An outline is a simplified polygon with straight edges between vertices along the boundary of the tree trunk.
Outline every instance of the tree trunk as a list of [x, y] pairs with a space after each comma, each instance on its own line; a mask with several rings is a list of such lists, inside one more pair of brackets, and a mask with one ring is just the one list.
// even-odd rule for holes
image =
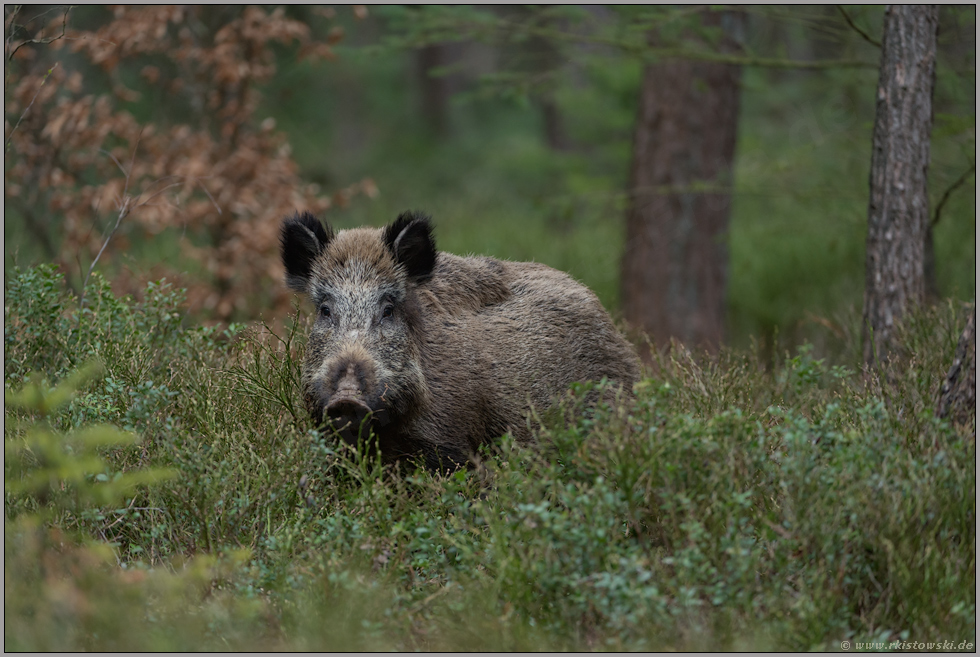
[[[504, 54], [504, 68], [523, 74], [528, 88], [528, 97], [540, 111], [545, 142], [551, 149], [559, 152], [568, 151], [572, 146], [561, 110], [555, 94], [561, 69], [566, 65], [566, 58], [555, 36], [538, 33], [509, 46]], [[501, 16], [506, 20], [547, 31], [552, 30], [559, 33], [568, 29], [564, 21], [538, 6], [516, 5], [501, 5], [498, 9]]]
[[[535, 84], [535, 91], [532, 95], [541, 112], [544, 126], [545, 141], [552, 150], [562, 152], [570, 150], [571, 145], [560, 108], [555, 95], [557, 73], [565, 63], [562, 53], [553, 40], [540, 36], [530, 37], [524, 47], [531, 75], [543, 81]], [[544, 25], [561, 28], [553, 19]]]
[[559, 106], [552, 94], [547, 94], [538, 101], [542, 111], [546, 143], [553, 151], [564, 152], [570, 150], [571, 146]]
[[940, 296], [936, 271], [934, 237], [934, 230], [927, 218], [928, 225], [926, 229], [926, 235], [924, 244], [923, 265], [923, 269], [925, 296], [926, 301], [931, 304], [939, 300]]
[[[630, 180], [626, 244], [621, 274], [624, 317], [631, 325], [648, 333], [656, 345], [666, 344], [673, 337], [689, 345], [716, 350], [723, 341], [728, 261], [727, 235], [731, 202], [732, 171], [739, 104], [740, 67], [724, 64], [669, 59], [646, 66], [635, 130]], [[745, 19], [743, 14], [706, 11], [701, 18], [703, 26], [722, 26], [725, 34], [718, 48], [723, 52], [736, 52], [739, 47], [732, 35]]]
[[891, 5], [885, 12], [871, 164], [863, 328], [864, 361], [870, 365], [884, 361], [890, 349], [896, 321], [912, 306], [923, 303], [925, 292], [925, 245], [929, 223], [929, 202], [927, 188], [938, 19], [939, 7]]
[[976, 426], [976, 347], [975, 328], [976, 306], [974, 301], [956, 350], [953, 363], [940, 389], [936, 406], [936, 416], [943, 418], [948, 417], [954, 424], [967, 427], [975, 436]]
[[428, 44], [418, 49], [418, 66], [423, 116], [429, 130], [438, 137], [445, 137], [451, 130], [449, 123], [449, 103], [451, 95], [449, 76], [433, 74], [437, 69], [450, 63], [446, 44]]

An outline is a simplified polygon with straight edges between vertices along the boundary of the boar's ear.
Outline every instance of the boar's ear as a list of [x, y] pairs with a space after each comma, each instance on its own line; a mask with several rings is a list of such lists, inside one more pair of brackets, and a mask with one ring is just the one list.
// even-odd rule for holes
[[404, 212], [393, 223], [384, 229], [383, 240], [394, 255], [397, 262], [403, 266], [411, 279], [420, 282], [430, 278], [436, 259], [436, 250], [429, 217], [425, 214], [413, 212]]
[[305, 292], [315, 258], [321, 254], [333, 236], [332, 230], [325, 228], [315, 216], [307, 212], [286, 218], [282, 223], [280, 238], [282, 261], [286, 270], [286, 285], [297, 292]]

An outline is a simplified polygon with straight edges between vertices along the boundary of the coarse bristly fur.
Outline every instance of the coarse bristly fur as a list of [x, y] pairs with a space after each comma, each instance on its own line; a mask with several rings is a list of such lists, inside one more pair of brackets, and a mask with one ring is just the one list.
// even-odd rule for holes
[[405, 212], [384, 229], [358, 228], [335, 233], [308, 212], [287, 218], [281, 228], [281, 251], [289, 287], [308, 296], [317, 309], [304, 360], [302, 382], [305, 405], [316, 422], [331, 425], [352, 442], [359, 428], [372, 427], [385, 462], [421, 455], [429, 469], [450, 468], [467, 463], [479, 447], [508, 432], [520, 441], [531, 441], [527, 418], [532, 407], [543, 411], [574, 382], [608, 379], [630, 389], [641, 374], [635, 349], [621, 336], [595, 295], [568, 275], [541, 264], [503, 261], [487, 257], [463, 257], [436, 251], [431, 222], [425, 214]]

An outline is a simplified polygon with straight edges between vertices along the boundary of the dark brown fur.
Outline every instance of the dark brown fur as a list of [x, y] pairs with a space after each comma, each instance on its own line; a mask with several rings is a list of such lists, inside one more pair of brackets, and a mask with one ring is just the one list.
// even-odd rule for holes
[[287, 219], [283, 226], [283, 258], [291, 287], [308, 294], [321, 313], [312, 330], [303, 369], [304, 397], [313, 419], [351, 427], [367, 412], [385, 461], [420, 454], [430, 469], [466, 463], [480, 446], [509, 431], [518, 441], [531, 441], [527, 418], [530, 408], [545, 409], [574, 382], [607, 378], [630, 388], [639, 377], [639, 362], [632, 346], [621, 336], [594, 294], [567, 275], [540, 264], [502, 261], [485, 257], [463, 257], [436, 251], [426, 217], [406, 213], [386, 229], [361, 228], [337, 233], [318, 231], [310, 215]]

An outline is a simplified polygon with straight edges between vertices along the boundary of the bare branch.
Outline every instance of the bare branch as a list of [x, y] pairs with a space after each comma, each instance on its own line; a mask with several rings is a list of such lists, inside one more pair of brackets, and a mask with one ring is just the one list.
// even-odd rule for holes
[[[22, 10], [22, 5], [14, 5], [11, 14], [5, 18], [5, 31], [8, 27], [8, 21], [10, 30], [5, 39], [5, 58], [6, 56], [6, 52], [9, 50], [11, 41], [13, 37], [14, 27], [14, 21], [17, 15]], [[6, 86], [6, 76], [5, 78], [5, 88]]]
[[141, 139], [145, 126], [142, 126], [132, 153], [129, 172], [126, 175], [126, 179], [123, 194], [124, 198], [127, 197], [131, 174], [134, 168], [135, 158]]
[[12, 137], [21, 123], [23, 119], [27, 114], [33, 105], [42, 88], [53, 71], [58, 66], [58, 62], [56, 62], [47, 72], [39, 84], [38, 88], [27, 107], [23, 111], [7, 137], [5, 145], [5, 155], [8, 151], [12, 141]]
[[87, 274], [83, 282], [81, 294], [79, 300], [79, 306], [82, 307], [87, 290], [87, 285], [97, 263], [114, 235], [118, 229], [122, 220], [133, 210], [133, 201], [128, 195], [128, 190], [137, 152], [143, 131], [143, 127], [141, 129], [131, 157], [130, 168], [128, 172], [124, 171], [126, 176], [123, 194], [121, 199], [121, 203], [117, 201], [118, 212], [115, 224], [109, 232], [102, 246], [90, 266]]
[[128, 215], [131, 209], [129, 204], [128, 199], [124, 199], [115, 223], [95, 258], [91, 264], [82, 286], [82, 290], [78, 305], [83, 308], [87, 289], [87, 285], [96, 265], [109, 243], [121, 224], [122, 219]]
[[121, 172], [125, 175], [127, 175], [125, 168], [120, 164], [117, 158], [108, 151], [104, 149], [99, 149], [99, 152], [109, 157], [117, 166]]
[[222, 214], [222, 210], [213, 197], [202, 181], [203, 180], [199, 178], [194, 180], [201, 188], [205, 193], [209, 199], [212, 203], [219, 215]]
[[[182, 176], [172, 175], [167, 175], [156, 179], [146, 184], [145, 188], [139, 193], [134, 201], [134, 208], [144, 206], [150, 200], [163, 191], [179, 185], [185, 180]], [[178, 182], [173, 183], [154, 193], [144, 201], [140, 201], [143, 194], [147, 192], [156, 185], [168, 180], [177, 180]]]
[[[38, 39], [28, 39], [17, 45], [17, 47], [6, 55], [6, 59], [10, 61], [21, 47], [29, 44], [44, 45], [49, 44], [64, 37], [66, 33], [67, 19], [69, 13], [73, 6], [67, 5], [63, 16], [62, 29], [61, 33], [53, 37]], [[5, 46], [5, 50], [9, 49], [9, 37]]]
[[935, 209], [932, 220], [930, 224], [930, 228], [936, 227], [941, 217], [941, 213], [944, 206], [954, 191], [965, 183], [969, 176], [975, 172], [975, 162], [971, 162], [969, 167], [950, 187], [946, 189]]
[[[147, 205], [152, 199], [171, 188], [180, 186], [183, 182], [176, 182], [170, 184], [155, 192], [144, 200], [133, 206], [133, 210], [134, 209]], [[160, 180], [152, 182], [153, 185]], [[139, 200], [139, 197], [136, 198]]]
[[67, 36], [63, 37], [65, 41], [92, 41], [100, 43], [108, 44], [114, 46], [118, 46], [117, 42], [106, 39], [91, 36], [86, 34], [79, 37], [71, 37]]
[[865, 31], [856, 24], [848, 14], [842, 5], [835, 5], [844, 18], [848, 25], [861, 35], [862, 38], [879, 49], [881, 47], [881, 43], [873, 38]]

